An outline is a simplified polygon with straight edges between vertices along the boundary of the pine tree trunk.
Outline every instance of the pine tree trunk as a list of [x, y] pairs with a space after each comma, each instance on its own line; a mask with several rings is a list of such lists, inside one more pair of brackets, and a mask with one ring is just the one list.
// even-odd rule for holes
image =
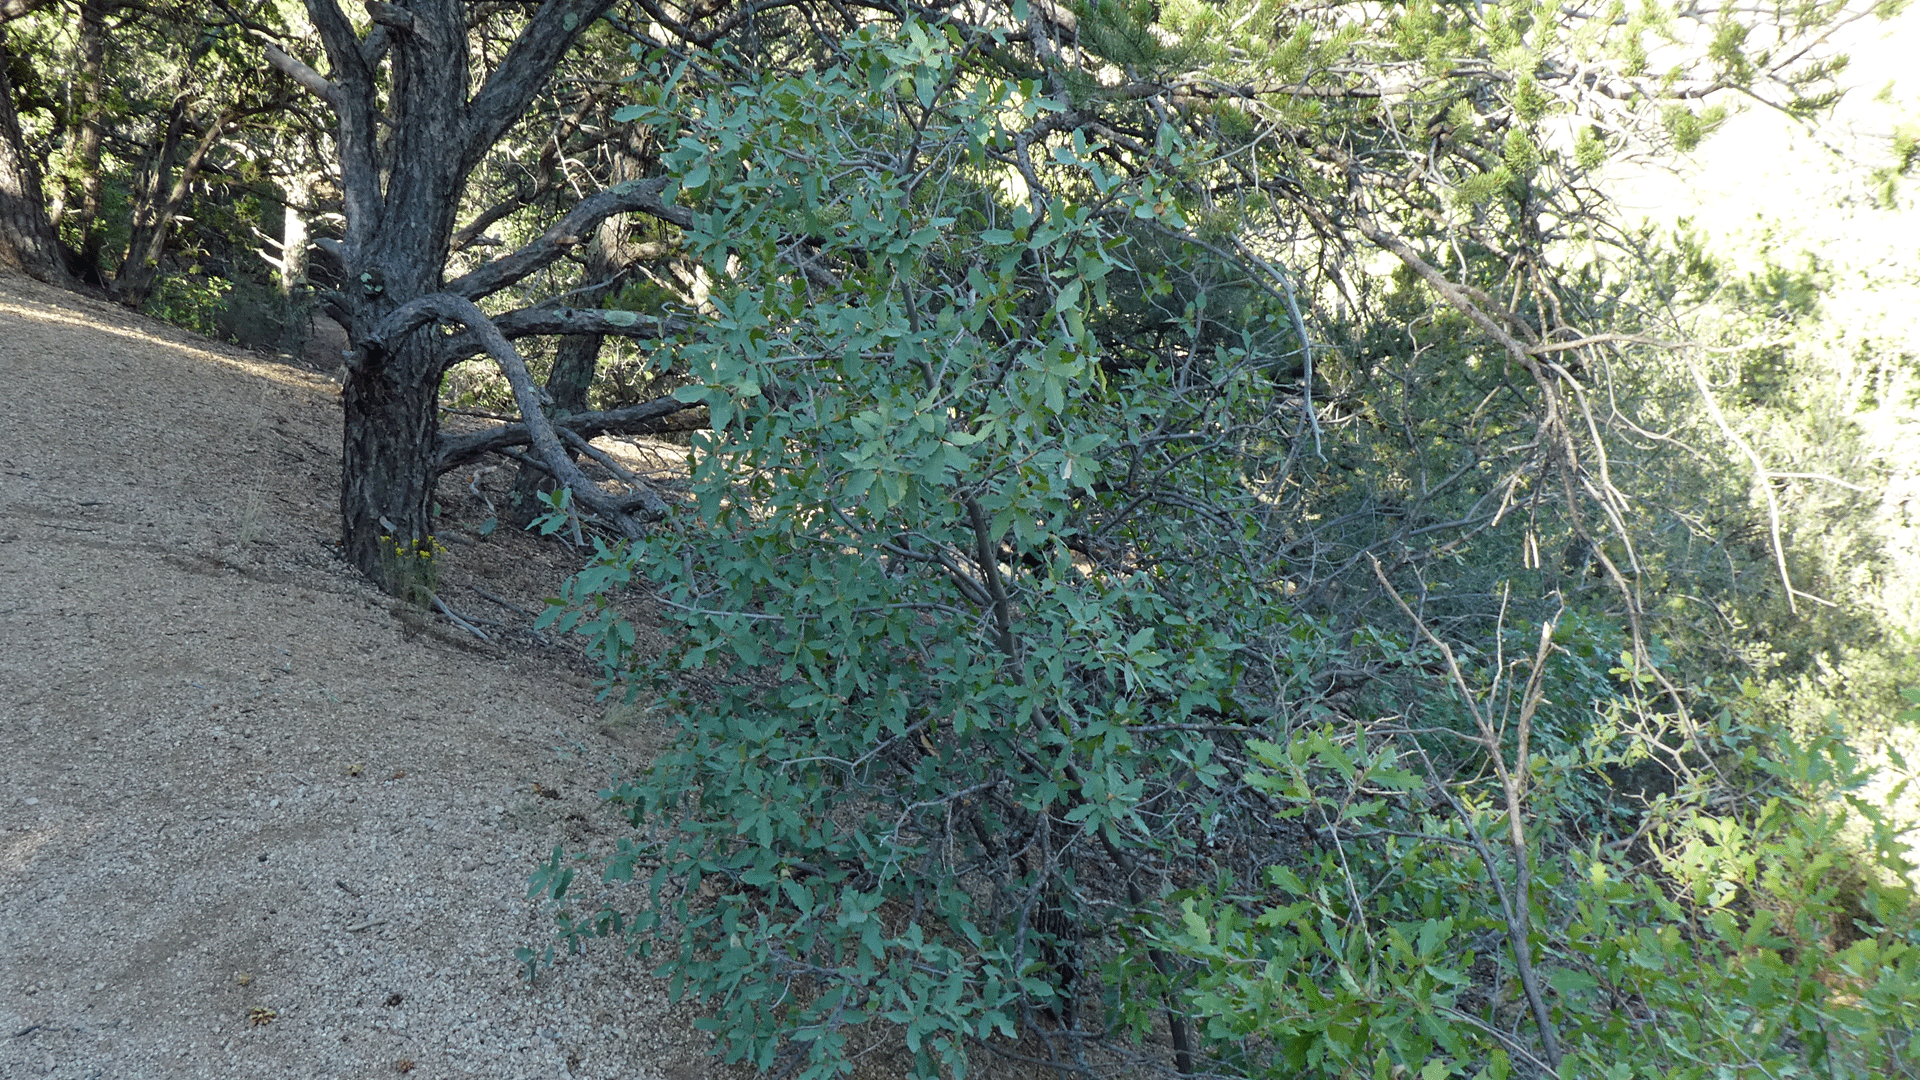
[[[411, 223], [426, 233], [425, 241], [372, 246], [349, 288], [358, 295], [350, 334], [356, 341], [342, 393], [344, 416], [341, 504], [343, 551], [348, 560], [388, 592], [420, 603], [431, 588], [433, 461], [438, 442], [439, 394], [445, 360], [432, 325], [406, 335], [380, 349], [363, 343], [363, 335], [402, 302], [439, 291], [442, 262], [452, 230], [451, 204], [440, 208], [422, 205]], [[403, 192], [422, 179], [403, 167], [394, 175], [394, 188]]]
[[403, 304], [442, 291], [460, 195], [471, 172], [526, 109], [567, 48], [610, 6], [613, 0], [546, 0], [531, 15], [526, 29], [478, 93], [469, 95], [468, 9], [462, 0], [411, 0], [406, 4], [365, 4], [384, 47], [366, 48], [360, 31], [335, 0], [306, 0], [309, 15], [325, 46], [331, 70], [325, 78], [271, 47], [268, 60], [326, 99], [338, 118], [336, 142], [346, 223], [342, 260], [348, 276], [350, 355], [343, 395], [344, 422], [341, 503], [342, 547], [345, 558], [389, 592], [420, 602], [432, 584], [432, 503], [438, 435], [438, 395], [446, 361], [437, 327], [387, 331], [381, 323]]
[[344, 422], [341, 512], [344, 556], [387, 592], [424, 604], [432, 587], [431, 507], [433, 492], [432, 458], [438, 439], [439, 400], [438, 358], [429, 334], [417, 334], [379, 363], [350, 370], [343, 388]]
[[5, 45], [4, 26], [0, 26], [0, 264], [11, 266], [39, 280], [63, 286], [71, 284], [56, 237], [46, 211], [46, 203], [37, 167], [25, 146], [13, 101], [12, 88], [7, 76], [8, 54]]

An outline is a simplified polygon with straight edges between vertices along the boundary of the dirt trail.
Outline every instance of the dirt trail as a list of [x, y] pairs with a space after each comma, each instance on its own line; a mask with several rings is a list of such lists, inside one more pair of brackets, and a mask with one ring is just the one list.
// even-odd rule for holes
[[[610, 829], [591, 792], [645, 749], [649, 733], [605, 726], [588, 680], [526, 634], [528, 619], [473, 592], [473, 585], [529, 611], [564, 571], [563, 559], [522, 536], [464, 534], [449, 503], [451, 555], [442, 590], [463, 613], [492, 620], [491, 643], [392, 605], [333, 558], [338, 422], [334, 384], [321, 375], [219, 346], [108, 306], [11, 278], [0, 285], [0, 721], [0, 1077], [380, 1077], [445, 1077], [703, 1077], [713, 1071], [687, 1015], [667, 1007], [663, 988], [613, 948], [571, 959], [529, 987], [513, 958], [517, 946], [542, 941], [549, 923], [525, 896], [525, 875], [553, 845], [603, 841]], [[471, 499], [464, 472], [442, 487], [452, 500]]]

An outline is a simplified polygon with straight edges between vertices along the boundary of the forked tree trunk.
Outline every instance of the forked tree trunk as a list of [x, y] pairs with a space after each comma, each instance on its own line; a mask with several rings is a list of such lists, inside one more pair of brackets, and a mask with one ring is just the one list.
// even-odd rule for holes
[[[407, 302], [441, 292], [460, 195], [473, 168], [524, 111], [572, 42], [611, 5], [612, 0], [546, 0], [480, 91], [469, 97], [468, 8], [461, 0], [419, 0], [365, 5], [375, 24], [364, 40], [335, 0], [307, 0], [308, 12], [324, 43], [332, 71], [326, 77], [271, 47], [268, 60], [326, 101], [338, 117], [337, 144], [347, 224], [343, 245], [352, 342], [345, 388], [341, 508], [343, 554], [386, 590], [420, 601], [431, 584], [433, 547], [431, 514], [438, 432], [438, 394], [445, 361], [434, 325], [387, 333], [381, 322]], [[476, 299], [492, 289], [476, 286], [466, 299]]]
[[127, 251], [110, 290], [122, 304], [137, 308], [145, 304], [156, 285], [171, 226], [205, 165], [208, 153], [217, 143], [234, 114], [224, 110], [209, 126], [175, 176], [175, 158], [185, 135], [185, 102], [176, 105], [164, 145], [153, 164], [147, 187], [135, 208]]
[[348, 222], [345, 250], [352, 344], [343, 391], [343, 449], [340, 511], [343, 555], [387, 592], [418, 601], [431, 586], [433, 461], [438, 435], [438, 402], [442, 365], [432, 325], [379, 344], [371, 342], [382, 320], [404, 302], [440, 291], [460, 189], [470, 168], [460, 141], [468, 65], [464, 14], [456, 0], [418, 2], [411, 11], [412, 30], [392, 33], [389, 51], [394, 99], [387, 108], [402, 118], [385, 140], [375, 141], [375, 75], [345, 18], [330, 0], [308, 4], [332, 57]]

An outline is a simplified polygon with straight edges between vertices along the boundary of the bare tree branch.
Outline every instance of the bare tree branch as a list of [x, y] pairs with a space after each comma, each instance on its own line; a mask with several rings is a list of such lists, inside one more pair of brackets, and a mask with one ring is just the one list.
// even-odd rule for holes
[[287, 53], [276, 45], [270, 43], [264, 46], [265, 57], [271, 65], [286, 74], [297, 83], [331, 106], [335, 105], [336, 88], [332, 83], [314, 69]]
[[[696, 219], [691, 210], [665, 201], [661, 195], [671, 178], [659, 177], [622, 182], [589, 196], [535, 240], [509, 254], [488, 262], [445, 286], [447, 291], [473, 300], [488, 296], [543, 268], [586, 241], [588, 232], [605, 218], [621, 212], [642, 212], [686, 230], [692, 228]], [[839, 278], [806, 254], [800, 245], [791, 245], [783, 256], [817, 286], [837, 287]]]
[[643, 528], [623, 507], [581, 472], [568, 455], [542, 407], [542, 396], [521, 356], [480, 309], [469, 300], [449, 293], [437, 293], [411, 300], [388, 317], [367, 341], [376, 348], [389, 348], [391, 339], [411, 330], [395, 332], [388, 327], [410, 326], [413, 330], [434, 319], [461, 323], [478, 336], [487, 353], [496, 361], [511, 386], [531, 443], [543, 463], [580, 503], [606, 518], [623, 534], [632, 539], [643, 535]]
[[560, 258], [572, 248], [586, 242], [587, 235], [602, 220], [616, 213], [636, 211], [644, 212], [684, 228], [692, 227], [692, 211], [663, 202], [661, 194], [669, 179], [662, 177], [618, 184], [589, 196], [538, 238], [515, 251], [487, 263], [445, 286], [447, 292], [470, 299], [485, 297], [520, 280]]
[[1496, 341], [1518, 365], [1537, 376], [1542, 374], [1540, 365], [1529, 346], [1523, 343], [1469, 295], [1467, 288], [1455, 282], [1425, 260], [1403, 240], [1379, 226], [1369, 215], [1356, 209], [1353, 216], [1356, 228], [1368, 240], [1396, 257], [1485, 333]]
[[704, 48], [710, 46], [759, 16], [782, 8], [799, 6], [804, 0], [761, 0], [755, 3], [739, 5], [722, 22], [703, 29], [676, 18], [655, 0], [638, 0], [638, 6], [664, 29], [684, 41]]
[[583, 454], [595, 460], [620, 480], [628, 484], [633, 494], [619, 503], [623, 510], [635, 504], [655, 518], [665, 517], [669, 510], [667, 504], [642, 480], [626, 469], [610, 456], [582, 436], [563, 427], [558, 429], [558, 434], [569, 444]]
[[1552, 647], [1553, 619], [1542, 625], [1540, 645], [1523, 699], [1516, 759], [1522, 772], [1510, 771], [1498, 732], [1469, 687], [1450, 646], [1430, 629], [1389, 581], [1378, 559], [1367, 555], [1377, 581], [1418, 632], [1440, 651], [1457, 692], [1476, 725], [1479, 742], [1501, 785], [1509, 832], [1509, 847], [1515, 874], [1514, 893], [1510, 897], [1490, 852], [1486, 850], [1471, 817], [1427, 761], [1427, 769], [1436, 789], [1445, 797], [1480, 853], [1501, 905], [1518, 976], [1532, 1012], [1552, 1074], [1557, 1076], [1563, 1057], [1551, 1012], [1533, 966], [1531, 953], [1530, 850], [1525, 831], [1524, 796], [1520, 785], [1525, 775], [1528, 734], [1531, 719], [1541, 700], [1540, 680]]
[[[667, 416], [701, 407], [668, 397], [618, 409], [574, 414], [550, 419], [549, 423], [558, 430], [569, 431], [588, 439], [607, 434], [627, 434], [640, 433], [657, 428]], [[486, 454], [510, 447], [528, 445], [532, 440], [527, 426], [522, 423], [505, 425], [457, 438], [443, 438], [435, 457], [434, 470], [441, 473]]]
[[[557, 305], [543, 305], [514, 311], [493, 319], [496, 327], [508, 340], [537, 335], [602, 335], [645, 340], [664, 338], [684, 332], [695, 325], [692, 320], [671, 316], [649, 316], [618, 310], [573, 308]], [[449, 367], [483, 350], [478, 339], [470, 332], [463, 331], [446, 340], [443, 346]]]
[[[611, 90], [605, 87], [596, 87], [581, 96], [576, 105], [557, 121], [554, 131], [545, 139], [543, 149], [535, 169], [536, 179], [530, 187], [523, 185], [512, 195], [477, 215], [475, 219], [455, 232], [450, 250], [457, 252], [475, 244], [491, 225], [557, 189], [566, 181], [558, 166], [562, 155], [562, 144], [580, 132], [585, 118]], [[607, 133], [603, 131], [568, 149], [571, 154], [587, 154], [607, 141]]]
[[560, 58], [586, 29], [612, 6], [614, 0], [547, 0], [515, 41], [502, 62], [470, 102], [464, 139], [467, 163], [477, 162], [522, 115], [549, 78]]

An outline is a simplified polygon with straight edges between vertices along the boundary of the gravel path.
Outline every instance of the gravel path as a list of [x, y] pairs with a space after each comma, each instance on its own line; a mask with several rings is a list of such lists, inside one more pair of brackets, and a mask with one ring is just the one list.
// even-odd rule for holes
[[[9, 278], [0, 282], [0, 587], [0, 807], [0, 1077], [698, 1077], [718, 1075], [686, 1013], [668, 1007], [663, 987], [613, 948], [573, 958], [529, 985], [514, 951], [544, 942], [549, 922], [524, 895], [526, 874], [550, 849], [604, 843], [612, 828], [591, 793], [646, 752], [653, 733], [605, 723], [587, 680], [525, 632], [526, 621], [470, 587], [532, 610], [563, 570], [561, 559], [522, 536], [460, 534], [442, 589], [465, 614], [497, 620], [490, 643], [402, 609], [349, 574], [331, 554], [339, 430], [334, 385], [321, 375], [214, 345], [115, 308]], [[468, 499], [465, 473], [442, 489]]]

